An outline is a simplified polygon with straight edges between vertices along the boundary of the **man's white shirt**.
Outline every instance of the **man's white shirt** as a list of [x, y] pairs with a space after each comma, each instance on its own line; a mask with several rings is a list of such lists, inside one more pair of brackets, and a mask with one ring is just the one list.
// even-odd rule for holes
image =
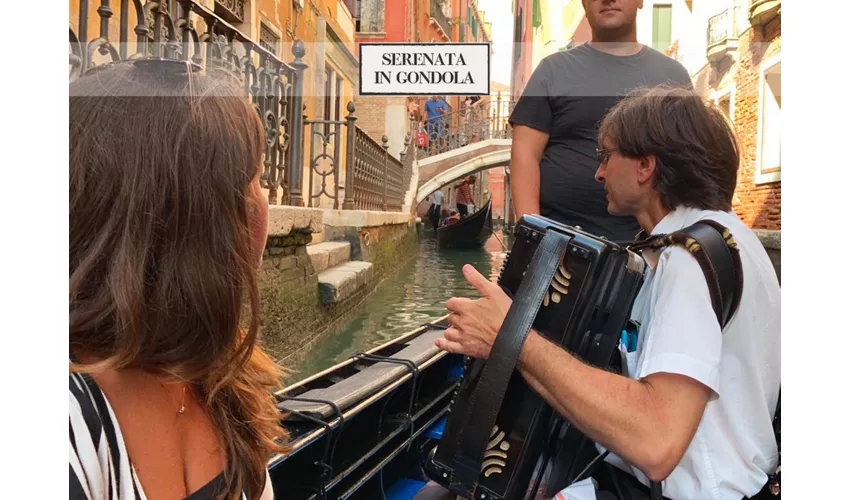
[[[768, 255], [755, 234], [732, 212], [706, 211], [681, 207], [667, 215], [653, 230], [652, 234], [675, 232], [702, 219], [712, 219], [729, 228], [740, 250], [744, 280], [743, 292], [739, 308], [722, 332], [714, 314], [705, 277], [695, 258], [681, 246], [671, 246], [660, 252], [645, 250], [643, 254], [647, 267], [645, 281], [634, 303], [631, 317], [639, 326], [637, 351], [624, 354], [629, 377], [639, 379], [661, 372], [681, 374], [693, 378], [711, 389], [711, 397], [695, 435], [679, 464], [662, 484], [664, 496], [677, 500], [696, 499], [739, 499], [757, 494], [777, 465], [778, 455], [772, 427], [772, 421], [780, 385], [780, 287]], [[650, 482], [638, 469], [627, 465], [612, 453], [605, 460], [633, 474], [647, 486]]]

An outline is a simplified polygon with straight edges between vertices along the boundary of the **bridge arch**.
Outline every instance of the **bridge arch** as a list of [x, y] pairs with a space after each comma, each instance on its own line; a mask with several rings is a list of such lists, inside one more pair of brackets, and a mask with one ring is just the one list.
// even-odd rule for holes
[[418, 188], [416, 197], [415, 204], [419, 204], [429, 196], [444, 186], [455, 182], [463, 178], [481, 171], [510, 165], [511, 149], [503, 149], [482, 154], [471, 159], [460, 163], [444, 171], [437, 174], [432, 178], [425, 182]]

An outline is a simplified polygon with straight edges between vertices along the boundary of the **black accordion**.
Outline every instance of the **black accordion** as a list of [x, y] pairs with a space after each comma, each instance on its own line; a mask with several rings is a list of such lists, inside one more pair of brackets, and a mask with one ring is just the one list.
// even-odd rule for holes
[[[431, 478], [454, 493], [468, 499], [485, 500], [534, 498], [544, 468], [577, 472], [578, 448], [592, 449], [592, 443], [554, 411], [525, 381], [514, 367], [530, 327], [591, 365], [602, 367], [619, 366], [619, 338], [628, 325], [632, 305], [643, 279], [644, 262], [640, 256], [620, 245], [540, 216], [524, 216], [515, 227], [515, 241], [497, 282], [514, 301], [494, 343], [489, 360], [465, 358], [463, 378], [454, 396], [442, 439], [426, 458], [425, 471]], [[549, 496], [568, 484], [570, 473], [558, 472], [562, 477], [547, 487]]]

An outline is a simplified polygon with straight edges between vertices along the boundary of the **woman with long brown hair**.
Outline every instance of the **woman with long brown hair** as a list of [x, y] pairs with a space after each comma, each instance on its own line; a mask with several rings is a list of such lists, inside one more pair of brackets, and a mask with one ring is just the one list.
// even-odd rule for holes
[[273, 494], [266, 466], [270, 453], [285, 451], [285, 436], [272, 392], [280, 386], [280, 368], [258, 347], [259, 307], [257, 274], [267, 236], [268, 205], [259, 186], [264, 140], [262, 122], [238, 83], [229, 77], [201, 73], [189, 62], [145, 60], [112, 64], [82, 77], [70, 84], [70, 325], [69, 334], [70, 498], [178, 498], [205, 499], [220, 498], [271, 499]]

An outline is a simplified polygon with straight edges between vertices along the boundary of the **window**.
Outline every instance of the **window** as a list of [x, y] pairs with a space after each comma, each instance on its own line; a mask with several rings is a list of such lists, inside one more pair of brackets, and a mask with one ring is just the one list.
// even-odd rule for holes
[[[335, 73], [330, 66], [326, 66], [324, 77], [324, 93], [323, 120], [332, 120], [332, 102], [335, 77]], [[330, 124], [324, 124], [324, 132], [327, 136], [331, 129]]]
[[260, 21], [260, 37], [259, 44], [264, 48], [276, 56], [278, 55], [278, 45], [280, 41], [280, 36], [268, 25], [264, 21]]
[[755, 180], [756, 184], [776, 182], [781, 181], [781, 61], [777, 58], [765, 62], [761, 67], [759, 83], [759, 108], [756, 176]]
[[379, 33], [384, 32], [385, 26], [385, 17], [383, 14], [385, 11], [385, 0], [374, 0], [364, 4], [362, 0], [358, 0], [355, 6], [356, 30], [368, 33]]
[[341, 120], [344, 118], [342, 115], [341, 105], [343, 93], [343, 88], [344, 82], [342, 78], [337, 78], [336, 83], [335, 99], [334, 110], [334, 120]]
[[730, 125], [733, 126], [734, 122], [734, 110], [735, 88], [734, 86], [730, 86], [713, 93], [713, 101], [715, 105], [723, 114], [727, 119]]
[[660, 52], [664, 52], [668, 49], [672, 42], [672, 5], [653, 5], [653, 26], [652, 47]]
[[[332, 121], [343, 120], [342, 99], [344, 92], [344, 81], [334, 70], [331, 66], [326, 65], [324, 76], [324, 100], [322, 120]], [[323, 128], [326, 135], [330, 133], [335, 127], [330, 124], [325, 124]]]
[[533, 0], [532, 9], [532, 25], [535, 29], [541, 27], [543, 23], [540, 5], [540, 0]]
[[355, 29], [357, 32], [361, 31], [360, 27], [361, 9], [361, 0], [355, 0]]
[[718, 100], [717, 105], [726, 118], [731, 122], [732, 121], [731, 108], [731, 100], [729, 95], [726, 95]]

